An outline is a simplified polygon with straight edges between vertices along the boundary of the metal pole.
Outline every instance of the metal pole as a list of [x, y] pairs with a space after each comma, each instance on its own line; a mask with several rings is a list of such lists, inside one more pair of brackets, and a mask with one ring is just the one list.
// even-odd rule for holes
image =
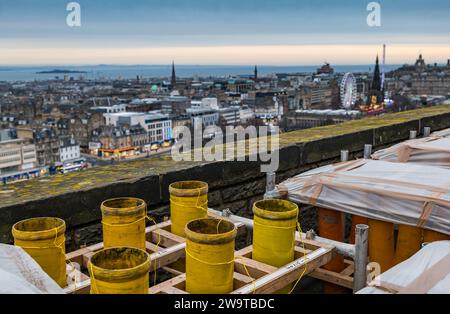
[[431, 132], [431, 127], [424, 127], [423, 134], [424, 137], [426, 137], [430, 136]]
[[274, 191], [276, 186], [276, 173], [274, 172], [270, 172], [266, 174], [266, 192], [264, 196], [264, 199], [272, 199], [273, 197], [269, 196], [270, 192]]
[[370, 144], [366, 144], [364, 147], [364, 159], [369, 159], [371, 158], [373, 146]]
[[354, 269], [354, 293], [355, 293], [367, 286], [367, 273], [368, 251], [368, 237], [369, 227], [366, 225], [360, 224], [356, 226], [355, 237], [355, 246]]
[[416, 139], [417, 137], [417, 131], [415, 130], [411, 130], [410, 133], [410, 139]]
[[274, 190], [275, 189], [276, 181], [276, 173], [274, 172], [268, 172], [266, 175], [266, 192], [269, 192]]
[[347, 162], [349, 159], [349, 151], [347, 150], [342, 150], [341, 153], [341, 162]]
[[[331, 245], [335, 247], [337, 253], [346, 257], [353, 259], [355, 258], [355, 245], [349, 244], [328, 239], [317, 236], [308, 232], [306, 235], [308, 239], [316, 241], [325, 244]], [[239, 222], [245, 225], [249, 230], [253, 230], [253, 220], [239, 216], [233, 215], [228, 215], [228, 212], [223, 212], [215, 210], [210, 208], [209, 211], [214, 214], [222, 216], [226, 215], [225, 216], [235, 222]]]

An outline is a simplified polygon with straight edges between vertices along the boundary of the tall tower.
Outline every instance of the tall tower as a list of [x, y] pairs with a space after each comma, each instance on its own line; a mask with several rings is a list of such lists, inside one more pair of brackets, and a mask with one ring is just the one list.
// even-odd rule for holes
[[386, 44], [384, 44], [383, 47], [382, 68], [381, 69], [381, 86], [383, 93], [385, 90], [385, 78], [386, 78], [385, 74], [386, 68], [385, 69], [386, 63]]
[[258, 70], [256, 65], [255, 64], [254, 75], [254, 79], [257, 80], [258, 78]]
[[176, 78], [175, 65], [173, 60], [172, 64], [172, 68], [171, 81], [172, 89], [174, 89], [176, 84]]
[[379, 63], [379, 59], [378, 54], [376, 58], [376, 63], [373, 78], [371, 88], [374, 91], [381, 91], [382, 89], [380, 67]]

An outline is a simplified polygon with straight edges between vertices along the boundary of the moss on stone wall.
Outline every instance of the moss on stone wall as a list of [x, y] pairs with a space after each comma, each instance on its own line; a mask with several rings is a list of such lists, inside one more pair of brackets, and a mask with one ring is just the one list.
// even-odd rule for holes
[[[207, 162], [174, 162], [170, 156], [164, 156], [118, 163], [102, 167], [96, 167], [79, 172], [36, 179], [0, 187], [0, 208], [23, 204], [40, 199], [54, 197], [65, 194], [89, 190], [122, 182], [132, 183], [146, 177], [156, 176], [170, 172], [181, 171], [198, 166], [208, 164]], [[450, 113], [450, 105], [445, 105], [386, 115], [378, 117], [372, 117], [350, 121], [340, 124], [284, 133], [280, 135], [280, 148], [287, 147], [296, 144], [308, 143], [349, 134], [359, 133], [365, 131], [419, 120], [425, 118]], [[316, 152], [317, 156], [313, 159], [320, 159], [323, 152]], [[312, 154], [309, 159], [313, 158]]]

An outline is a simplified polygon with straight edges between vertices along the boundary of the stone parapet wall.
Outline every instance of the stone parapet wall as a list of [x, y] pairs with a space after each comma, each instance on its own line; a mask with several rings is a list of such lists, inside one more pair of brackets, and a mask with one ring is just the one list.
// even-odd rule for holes
[[[69, 250], [101, 241], [101, 218], [100, 205], [102, 201], [110, 198], [130, 196], [141, 198], [148, 202], [149, 215], [161, 219], [169, 214], [169, 200], [168, 185], [173, 182], [183, 180], [204, 180], [210, 185], [209, 206], [219, 210], [229, 208], [234, 214], [252, 217], [252, 204], [263, 197], [265, 190], [265, 174], [260, 172], [260, 162], [176, 162], [167, 156], [119, 163], [109, 166], [93, 168], [82, 172], [43, 178], [0, 187], [0, 242], [12, 243], [11, 226], [16, 222], [30, 217], [55, 216], [64, 219], [68, 226], [67, 241]], [[450, 106], [438, 106], [424, 109], [347, 122], [341, 124], [280, 134], [280, 166], [276, 176], [278, 182], [313, 168], [338, 161], [342, 149], [349, 149], [351, 158], [361, 157], [364, 145], [373, 144], [376, 150], [408, 139], [410, 130], [422, 130], [424, 126], [429, 126], [435, 131], [450, 127]], [[315, 214], [310, 208], [301, 212], [304, 229], [314, 228]]]

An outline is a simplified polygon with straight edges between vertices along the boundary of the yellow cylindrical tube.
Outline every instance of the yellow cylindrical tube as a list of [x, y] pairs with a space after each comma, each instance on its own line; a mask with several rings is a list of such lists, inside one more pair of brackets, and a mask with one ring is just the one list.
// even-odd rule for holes
[[[343, 242], [344, 236], [344, 228], [343, 215], [340, 211], [331, 210], [323, 208], [318, 208], [318, 221], [319, 235], [325, 238], [341, 242]], [[345, 267], [344, 259], [342, 255], [337, 254], [330, 262], [323, 266], [324, 269], [335, 272], [340, 273]], [[325, 282], [323, 286], [324, 288], [324, 293], [329, 294], [333, 294], [344, 293], [346, 289], [337, 285]]]
[[15, 245], [23, 248], [42, 268], [46, 273], [62, 287], [67, 286], [66, 271], [65, 248], [65, 236], [66, 224], [62, 219], [56, 218], [32, 218], [17, 223], [13, 226], [12, 231]]
[[208, 202], [208, 183], [197, 181], [182, 181], [174, 183], [169, 186], [170, 198], [171, 226], [171, 232], [179, 236], [184, 237], [185, 226], [189, 221], [197, 219], [206, 218], [207, 216]]
[[406, 260], [412, 256], [420, 250], [422, 241], [423, 233], [421, 228], [411, 226], [403, 225], [399, 225], [395, 252], [394, 265], [398, 264]]
[[[281, 267], [293, 261], [295, 257], [295, 234], [298, 221], [299, 210], [297, 205], [291, 202], [283, 200], [274, 199], [272, 200], [264, 200], [254, 203], [253, 207], [254, 217], [253, 246], [252, 259], [276, 267]], [[291, 289], [293, 285], [287, 285], [286, 287], [278, 291], [279, 294], [288, 293]]]
[[423, 242], [428, 243], [439, 241], [443, 241], [450, 240], [450, 235], [448, 235], [434, 231], [430, 230], [423, 230]]
[[369, 256], [371, 262], [375, 262], [379, 264], [382, 272], [386, 271], [392, 267], [395, 247], [394, 242], [394, 227], [393, 223], [385, 222], [373, 219], [369, 219], [368, 223], [369, 225]]
[[223, 220], [208, 218], [204, 218], [191, 221], [185, 226], [186, 242], [186, 292], [193, 294], [223, 294], [233, 292], [233, 286], [235, 238], [237, 234], [237, 230], [234, 224], [227, 220]]
[[150, 255], [143, 250], [135, 248], [128, 248], [122, 247], [120, 248], [111, 248], [102, 250], [94, 254], [91, 258], [88, 264], [88, 268], [91, 280], [91, 294], [148, 294], [149, 286], [149, 274], [151, 262]]
[[144, 200], [133, 198], [117, 198], [104, 201], [101, 205], [102, 217], [104, 248], [119, 247], [132, 247], [144, 250], [146, 241], [145, 234], [145, 230], [146, 204]]

